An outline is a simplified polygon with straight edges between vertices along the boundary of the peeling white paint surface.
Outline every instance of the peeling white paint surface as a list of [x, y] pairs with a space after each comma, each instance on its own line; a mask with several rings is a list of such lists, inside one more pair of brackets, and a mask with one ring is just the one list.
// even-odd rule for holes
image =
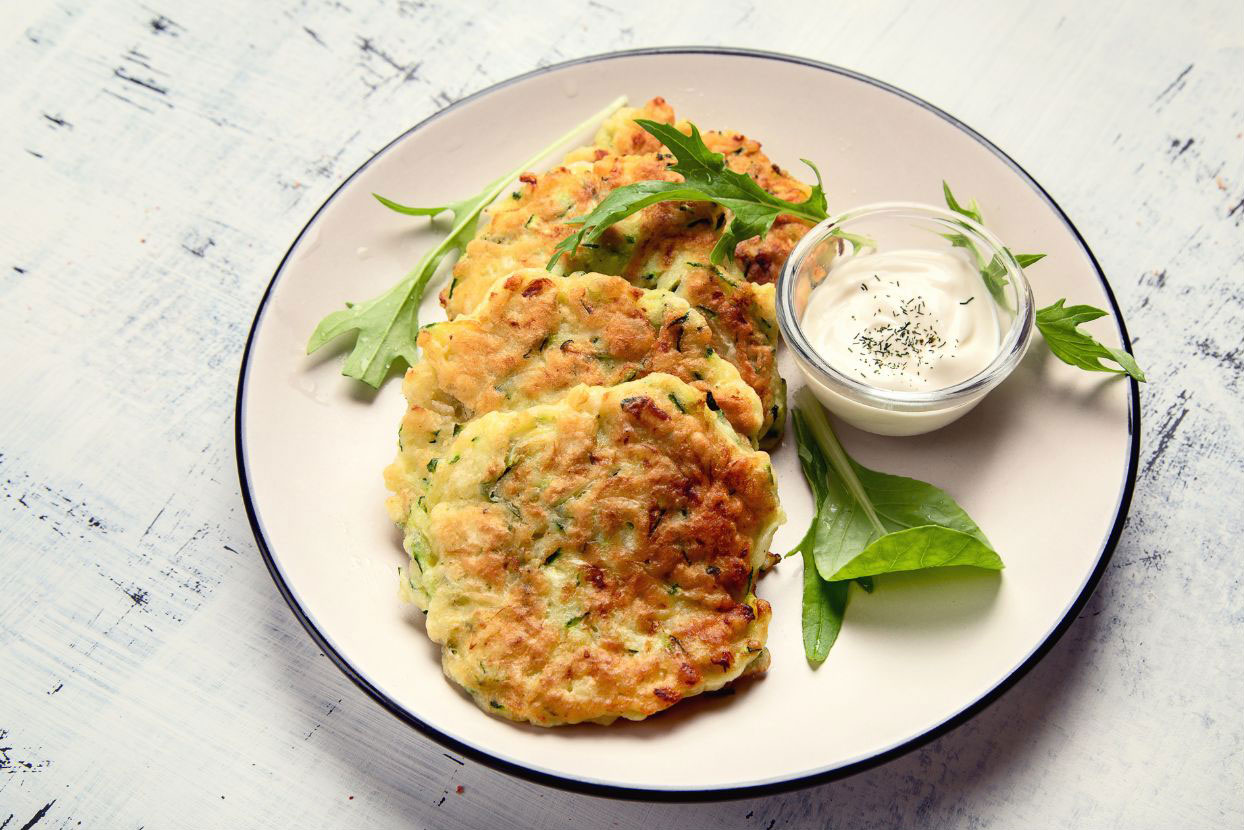
[[[0, 828], [293, 826], [548, 827], [1228, 826], [1244, 822], [1244, 662], [1240, 556], [1244, 517], [1244, 18], [1235, 0], [1180, 5], [1046, 2], [908, 3], [592, 3], [559, 9], [477, 2], [86, 2], [40, 0], [0, 11], [0, 357]], [[1142, 388], [1142, 466], [1129, 522], [1099, 589], [1069, 633], [1027, 678], [976, 719], [906, 757], [840, 782], [773, 797], [703, 805], [626, 804], [550, 790], [457, 758], [382, 711], [321, 655], [280, 598], [257, 552], [240, 500], [233, 453], [233, 406], [238, 364], [255, 306], [284, 251], [314, 210], [350, 172], [406, 127], [463, 96], [537, 66], [620, 48], [690, 43], [775, 49], [831, 62], [886, 80], [942, 107], [994, 140], [1043, 184], [1077, 224], [1111, 280], [1150, 383]]]

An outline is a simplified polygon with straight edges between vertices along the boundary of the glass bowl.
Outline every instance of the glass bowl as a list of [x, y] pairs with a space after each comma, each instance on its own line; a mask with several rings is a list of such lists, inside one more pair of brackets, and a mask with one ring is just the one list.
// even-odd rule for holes
[[[1035, 316], [1031, 288], [1018, 263], [993, 233], [967, 217], [933, 205], [895, 202], [865, 205], [830, 218], [812, 228], [791, 253], [779, 276], [776, 289], [777, 316], [781, 332], [814, 394], [828, 409], [853, 426], [876, 434], [897, 436], [923, 434], [947, 425], [968, 412], [1019, 364], [1031, 340]], [[974, 249], [979, 267], [1001, 268], [1005, 284], [994, 294], [981, 277], [981, 296], [995, 305], [1001, 330], [998, 350], [992, 361], [977, 374], [940, 390], [898, 391], [873, 387], [836, 369], [810, 345], [800, 321], [812, 291], [826, 275], [835, 258], [863, 253], [904, 249], [948, 249], [954, 247], [944, 235], [958, 235], [972, 244], [971, 249], [960, 246], [968, 257]], [[860, 248], [832, 233], [836, 230], [866, 237], [872, 245]]]

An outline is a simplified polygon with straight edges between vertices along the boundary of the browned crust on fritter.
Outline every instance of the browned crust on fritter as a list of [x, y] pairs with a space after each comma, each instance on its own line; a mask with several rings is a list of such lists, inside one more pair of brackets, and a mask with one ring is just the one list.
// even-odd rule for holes
[[[465, 429], [450, 450], [465, 452], [479, 429], [511, 431], [517, 448], [459, 489], [465, 492], [487, 491], [488, 498], [438, 503], [431, 514], [431, 536], [440, 563], [428, 619], [429, 634], [444, 645], [445, 671], [473, 695], [482, 708], [507, 717], [543, 724], [645, 717], [736, 677], [761, 654], [771, 608], [749, 593], [754, 572], [764, 555], [754, 547], [780, 512], [767, 458], [706, 427], [712, 417], [703, 396], [661, 374], [615, 388], [573, 391], [556, 417], [556, 433], [532, 440], [536, 410], [491, 415]], [[454, 614], [463, 596], [477, 598], [466, 614]], [[546, 564], [554, 545], [558, 552], [553, 563]], [[437, 477], [454, 474], [448, 466]]]
[[[598, 146], [578, 149], [568, 155], [566, 161], [579, 167], [559, 166], [544, 174], [526, 173], [521, 180], [516, 204], [504, 202], [494, 208], [488, 223], [468, 246], [464, 257], [455, 265], [453, 282], [442, 291], [441, 299], [451, 318], [472, 308], [495, 279], [519, 267], [544, 267], [557, 244], [578, 229], [562, 220], [588, 214], [613, 188], [645, 180], [681, 181], [681, 176], [668, 170], [675, 160], [657, 140], [633, 122], [635, 116], [669, 124], [675, 123], [673, 110], [662, 98], [655, 98], [628, 119], [610, 124], [610, 132], [598, 138]], [[761, 150], [761, 144], [734, 131], [710, 131], [702, 134], [708, 148], [725, 155], [729, 168], [753, 176], [764, 189], [788, 201], [802, 201], [811, 189], [773, 163]], [[746, 279], [762, 284], [774, 282], [784, 261], [808, 227], [800, 220], [783, 214], [766, 237], [741, 241], [734, 254]], [[583, 251], [560, 265], [564, 272], [593, 269], [612, 273]], [[668, 205], [658, 205], [645, 209], [645, 215]], [[690, 133], [689, 123], [681, 122], [678, 129]], [[464, 294], [454, 297], [460, 283]], [[581, 167], [593, 162], [590, 172]]]
[[[762, 401], [723, 353], [703, 315], [671, 292], [638, 289], [622, 278], [597, 274], [554, 276], [540, 269], [527, 269], [500, 280], [476, 311], [452, 321], [430, 325], [419, 333], [421, 360], [408, 370], [403, 387], [409, 406], [399, 428], [399, 455], [384, 475], [392, 495], [387, 503], [394, 521], [406, 526], [426, 491], [434, 467], [451, 437], [468, 421], [489, 411], [518, 409], [554, 400], [576, 385], [610, 386], [659, 372], [670, 374], [711, 396], [712, 403], [739, 433], [756, 445], [766, 424]], [[419, 589], [418, 569], [412, 572], [412, 588]]]
[[440, 300], [450, 319], [472, 310], [482, 299], [495, 281], [521, 268], [544, 268], [558, 243], [576, 229], [562, 220], [588, 214], [611, 188], [590, 172], [560, 166], [538, 175], [529, 173], [515, 192], [519, 194], [519, 200], [503, 201], [490, 212], [487, 223], [467, 245], [464, 254], [455, 265], [450, 283], [441, 291]]
[[[549, 276], [541, 271], [519, 271], [503, 280], [471, 318], [460, 318], [444, 328], [430, 327], [420, 333], [419, 342], [424, 361], [433, 369], [439, 387], [456, 400], [466, 418], [509, 407], [508, 398], [534, 402], [576, 385], [611, 386], [656, 372], [669, 373], [705, 392], [715, 391], [707, 376], [712, 362], [713, 333], [700, 313], [672, 301], [665, 306], [663, 319], [656, 328], [640, 303], [646, 293], [620, 277], [590, 274], [576, 279]], [[719, 385], [713, 399], [740, 434], [756, 439], [761, 423], [755, 400]], [[556, 339], [557, 331], [564, 329], [595, 333], [588, 339]]]
[[735, 365], [743, 379], [754, 389], [767, 409], [775, 402], [775, 383], [780, 381], [776, 364], [775, 333], [766, 330], [759, 320], [763, 317], [753, 288], [710, 263], [710, 253], [717, 240], [715, 225], [722, 209], [703, 203], [660, 203], [646, 210], [643, 220], [650, 232], [640, 235], [643, 241], [635, 251], [623, 274], [629, 281], [642, 284], [646, 273], [681, 266], [679, 294], [709, 318], [717, 350]]
[[606, 124], [605, 129], [597, 139], [596, 146], [618, 155], [655, 154], [663, 149], [663, 145], [655, 138], [635, 123], [635, 119], [645, 119], [665, 124], [673, 124], [675, 119], [674, 109], [660, 96], [651, 99], [624, 119], [613, 118]]
[[[777, 332], [772, 328], [772, 297], [760, 298], [746, 283], [772, 284], [791, 250], [806, 231], [806, 225], [790, 216], [779, 216], [768, 236], [743, 241], [737, 246], [735, 263], [722, 266], [721, 273], [739, 284], [731, 286], [706, 274], [670, 275], [660, 269], [696, 262], [707, 263], [727, 213], [709, 203], [662, 203], [648, 208], [607, 230], [594, 249], [582, 248], [556, 264], [562, 274], [580, 270], [622, 275], [641, 287], [670, 287], [706, 312], [722, 357], [732, 361], [761, 398], [766, 416], [765, 447], [780, 439], [784, 386], [776, 367]], [[514, 195], [493, 207], [489, 220], [454, 268], [454, 278], [440, 296], [451, 319], [475, 307], [495, 280], [523, 267], [544, 268], [558, 243], [578, 229], [564, 220], [586, 214], [614, 188], [645, 180], [679, 181], [682, 177], [668, 169], [675, 159], [633, 120], [636, 116], [674, 124], [674, 110], [659, 97], [636, 111], [608, 120], [594, 146], [577, 149], [567, 156], [566, 163], [544, 174], [525, 174]], [[724, 154], [731, 169], [754, 176], [764, 189], [794, 202], [806, 198], [809, 188], [783, 171], [762, 152], [759, 143], [733, 131], [703, 133], [707, 146]], [[678, 128], [690, 132], [685, 122]]]
[[[786, 201], [799, 202], [807, 198], [812, 190], [808, 185], [794, 178], [774, 163], [762, 152], [760, 143], [734, 131], [711, 131], [703, 134], [704, 142], [712, 151], [724, 154], [731, 170], [752, 176], [764, 190]], [[739, 243], [734, 252], [746, 279], [763, 284], [775, 282], [782, 266], [795, 246], [811, 225], [790, 215], [780, 215], [765, 238], [756, 237]]]

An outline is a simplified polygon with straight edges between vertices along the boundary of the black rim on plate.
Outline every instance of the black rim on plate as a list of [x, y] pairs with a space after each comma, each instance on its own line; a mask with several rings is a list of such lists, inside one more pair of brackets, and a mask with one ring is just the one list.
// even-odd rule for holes
[[696, 54], [725, 55], [798, 64], [857, 80], [914, 103], [960, 129], [1007, 164], [1044, 200], [1066, 226], [1091, 262], [1109, 302], [1124, 348], [1131, 351], [1131, 344], [1117, 300], [1097, 260], [1076, 227], [1049, 194], [1014, 160], [975, 130], [930, 103], [877, 79], [820, 61], [773, 52], [719, 47], [671, 47], [629, 50], [590, 56], [540, 68], [485, 88], [438, 111], [393, 139], [342, 182], [315, 212], [284, 255], [262, 297], [249, 333], [240, 367], [235, 416], [235, 448], [243, 501], [257, 545], [280, 593], [317, 645], [349, 679], [395, 716], [446, 747], [500, 771], [546, 785], [595, 796], [677, 802], [722, 800], [775, 794], [840, 779], [887, 762], [928, 743], [971, 719], [1009, 690], [1048, 653], [1076, 619], [1102, 577], [1120, 537], [1136, 483], [1140, 440], [1140, 403], [1138, 382], [1128, 377], [1130, 446], [1127, 472], [1113, 525], [1099, 555], [1098, 561], [1080, 593], [1053, 630], [1028, 658], [982, 697], [937, 726], [884, 752], [840, 767], [782, 781], [720, 789], [664, 790], [623, 787], [564, 777], [514, 763], [457, 740], [417, 718], [377, 688], [337, 651], [300, 605], [280, 571], [264, 535], [252, 497], [246, 466], [243, 433], [243, 412], [247, 370], [258, 327], [274, 287], [293, 250], [324, 209], [354, 178], [385, 152], [426, 125], [463, 104], [529, 78], [580, 64], [649, 55]]

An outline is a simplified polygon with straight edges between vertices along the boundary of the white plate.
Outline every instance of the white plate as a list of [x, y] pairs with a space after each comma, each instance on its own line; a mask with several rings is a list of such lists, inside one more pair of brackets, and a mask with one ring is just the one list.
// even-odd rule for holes
[[[1120, 530], [1135, 477], [1139, 409], [1135, 384], [1061, 365], [1037, 342], [1021, 367], [975, 411], [947, 429], [921, 438], [883, 439], [842, 428], [843, 442], [863, 464], [936, 482], [958, 499], [989, 535], [1009, 567], [1002, 573], [913, 574], [881, 578], [875, 594], [854, 596], [843, 631], [827, 662], [814, 672], [803, 659], [800, 632], [801, 562], [789, 559], [760, 583], [759, 593], [773, 604], [770, 672], [732, 696], [691, 700], [643, 723], [537, 729], [486, 715], [444, 678], [418, 612], [398, 601], [396, 571], [405, 558], [385, 511], [381, 469], [392, 459], [403, 401], [393, 380], [375, 396], [339, 374], [342, 350], [307, 358], [303, 347], [318, 318], [348, 301], [369, 298], [400, 278], [435, 237], [424, 222], [384, 211], [369, 195], [375, 190], [405, 203], [425, 204], [469, 195], [622, 92], [635, 103], [660, 94], [702, 128], [735, 128], [761, 140], [776, 163], [802, 173], [799, 157], [813, 158], [825, 173], [831, 211], [873, 201], [941, 201], [941, 179], [982, 204], [988, 224], [1016, 251], [1048, 253], [1029, 273], [1040, 306], [1064, 297], [1112, 310], [1115, 322], [1100, 320], [1094, 332], [1109, 344], [1127, 344], [1117, 305], [1090, 252], [1066, 217], [1030, 177], [978, 134], [929, 105], [874, 80], [810, 61], [769, 54], [703, 49], [676, 49], [613, 54], [542, 69], [462, 100], [402, 135], [351, 176], [313, 217], [279, 267], [256, 315], [241, 373], [237, 417], [239, 467], [248, 513], [275, 581], [297, 616], [343, 671], [395, 715], [462, 753], [531, 779], [599, 794], [664, 798], [712, 798], [779, 789], [845, 774], [912, 748], [976, 713], [1032, 666], [1069, 624], [1097, 581]], [[793, 547], [810, 520], [810, 500], [789, 438], [773, 457], [788, 521], [774, 541], [777, 552]], [[786, 354], [781, 365], [794, 393], [801, 380]], [[424, 319], [440, 314], [430, 292]]]

